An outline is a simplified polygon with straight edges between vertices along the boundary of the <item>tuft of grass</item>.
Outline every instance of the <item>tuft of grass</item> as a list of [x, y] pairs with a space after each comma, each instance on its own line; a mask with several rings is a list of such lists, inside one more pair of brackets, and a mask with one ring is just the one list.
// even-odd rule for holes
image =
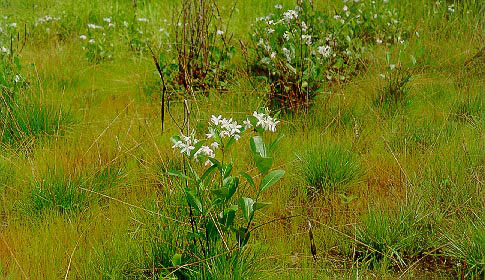
[[13, 105], [7, 115], [1, 122], [0, 133], [1, 133], [0, 138], [1, 142], [9, 144], [16, 144], [28, 141], [28, 140], [40, 138], [44, 136], [61, 135], [65, 132], [67, 128], [75, 123], [75, 120], [71, 112], [64, 110], [60, 107], [52, 105], [46, 105], [39, 102], [27, 102], [23, 103], [18, 103]]
[[362, 169], [358, 157], [353, 153], [344, 149], [340, 146], [335, 144], [326, 144], [310, 148], [297, 156], [300, 162], [300, 173], [305, 182], [310, 190], [314, 192], [344, 191], [348, 186], [362, 175]]
[[106, 167], [92, 176], [77, 176], [61, 172], [57, 173], [48, 173], [45, 177], [40, 180], [36, 180], [32, 182], [31, 189], [28, 191], [22, 208], [29, 214], [33, 216], [37, 215], [49, 210], [53, 210], [63, 213], [67, 213], [79, 211], [88, 206], [90, 202], [99, 198], [87, 191], [81, 189], [81, 187], [94, 191], [99, 192], [109, 189], [118, 182], [122, 174], [122, 170], [110, 167]]
[[386, 76], [386, 83], [384, 87], [378, 91], [374, 98], [373, 105], [380, 108], [384, 111], [383, 112], [390, 116], [392, 115], [401, 108], [407, 105], [408, 101], [409, 83], [411, 79], [412, 75], [411, 71], [409, 69], [405, 69], [399, 66], [399, 67], [395, 69], [388, 72], [388, 76]]
[[467, 223], [461, 223], [465, 225], [465, 229], [459, 234], [448, 237], [449, 243], [450, 245], [446, 253], [452, 257], [461, 261], [462, 265], [463, 275], [465, 275], [467, 279], [483, 279], [485, 276], [485, 221], [483, 216], [475, 215], [475, 221], [467, 221]]
[[453, 114], [456, 120], [463, 122], [477, 123], [481, 120], [485, 119], [485, 98], [483, 98], [483, 94], [479, 94], [474, 97], [466, 98], [458, 102], [454, 110]]
[[379, 210], [370, 209], [367, 215], [363, 218], [362, 223], [357, 229], [356, 237], [363, 245], [358, 248], [359, 252], [357, 258], [371, 267], [384, 266], [394, 266], [403, 267], [407, 265], [428, 247], [427, 241], [429, 225], [425, 223], [422, 217], [413, 211], [412, 207], [403, 207], [395, 212], [390, 212]]

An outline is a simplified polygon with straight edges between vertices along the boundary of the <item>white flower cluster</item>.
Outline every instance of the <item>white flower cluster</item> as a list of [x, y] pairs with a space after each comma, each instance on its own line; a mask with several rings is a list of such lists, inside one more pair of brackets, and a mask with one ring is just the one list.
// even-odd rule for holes
[[[262, 113], [254, 112], [253, 115], [257, 120], [256, 127], [260, 126], [263, 130], [268, 131], [275, 132], [276, 130], [276, 126], [280, 121], [275, 118], [271, 117], [266, 110], [266, 113]], [[251, 123], [249, 120], [245, 120], [247, 121], [244, 121], [245, 128], [247, 129], [252, 127]]]
[[219, 149], [220, 145], [224, 145], [221, 139], [233, 137], [236, 141], [240, 138], [241, 134], [244, 130], [253, 127], [254, 123], [256, 127], [261, 127], [263, 130], [275, 132], [276, 127], [279, 122], [276, 118], [271, 117], [267, 108], [264, 113], [253, 112], [253, 116], [256, 120], [256, 124], [253, 119], [253, 124], [249, 119], [243, 120], [244, 129], [242, 125], [239, 124], [231, 118], [229, 119], [224, 118], [220, 115], [218, 116], [212, 115], [209, 124], [209, 133], [205, 134], [207, 139], [216, 139], [209, 145], [203, 145], [194, 152], [196, 146], [200, 141], [196, 139], [193, 133], [188, 136], [180, 135], [177, 141], [173, 144], [172, 148], [178, 150], [183, 154], [190, 157], [192, 153], [196, 161], [198, 161], [200, 157], [204, 157], [208, 158], [204, 165], [213, 165], [210, 159], [216, 157], [215, 151]]
[[193, 146], [199, 142], [199, 140], [195, 139], [193, 135], [188, 136], [182, 135], [180, 137], [181, 140], [177, 141], [172, 147], [173, 149], [178, 148], [182, 154], [187, 154], [185, 155], [190, 156], [191, 151], [195, 149], [195, 146]]
[[242, 127], [241, 125], [231, 119], [222, 118], [221, 114], [217, 117], [213, 115], [211, 118], [210, 123], [213, 127], [211, 127], [208, 134], [206, 134], [208, 139], [213, 138], [217, 132], [215, 131], [219, 131], [219, 137], [221, 138], [234, 137], [235, 140], [239, 140]]
[[35, 26], [53, 21], [58, 21], [62, 18], [58, 17], [54, 17], [47, 15], [45, 16], [40, 18], [36, 21]]

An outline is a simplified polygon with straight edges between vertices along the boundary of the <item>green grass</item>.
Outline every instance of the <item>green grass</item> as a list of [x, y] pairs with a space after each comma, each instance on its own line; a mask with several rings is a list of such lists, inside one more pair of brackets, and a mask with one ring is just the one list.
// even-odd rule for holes
[[323, 143], [318, 146], [310, 148], [297, 156], [301, 176], [309, 189], [309, 193], [316, 192], [321, 192], [325, 195], [329, 192], [345, 192], [348, 187], [352, 183], [362, 175], [363, 171], [359, 163], [358, 157], [353, 153], [336, 144], [330, 143]]
[[[349, 80], [325, 84], [306, 111], [282, 113], [277, 131], [285, 135], [272, 166], [286, 170], [285, 178], [260, 197], [273, 204], [255, 217], [254, 223], [261, 226], [254, 231], [244, 254], [201, 259], [190, 255], [191, 247], [180, 248], [191, 229], [187, 216], [188, 210], [177, 179], [167, 176], [167, 170], [184, 168], [179, 152], [172, 149], [169, 137], [180, 133], [176, 123], [183, 122], [183, 97], [188, 97], [191, 115], [189, 128], [204, 134], [209, 116], [221, 114], [242, 121], [242, 117], [267, 104], [269, 86], [248, 74], [242, 45], [248, 46], [251, 27], [257, 17], [266, 16], [280, 2], [286, 9], [295, 7], [295, 1], [239, 1], [226, 33], [232, 34], [236, 50], [233, 70], [224, 92], [213, 91], [203, 95], [186, 95], [171, 82], [163, 132], [161, 128], [160, 82], [148, 50], [133, 45], [133, 40], [148, 40], [156, 52], [168, 49], [160, 29], [170, 30], [172, 5], [181, 1], [137, 0], [136, 18], [149, 18], [149, 23], [134, 22], [133, 1], [0, 0], [1, 18], [0, 47], [11, 44], [6, 25], [16, 21], [21, 42], [27, 26], [26, 42], [18, 56], [22, 75], [27, 84], [16, 91], [14, 101], [0, 106], [0, 279], [162, 279], [170, 273], [180, 279], [338, 279], [358, 278], [459, 279], [483, 279], [485, 243], [484, 203], [485, 161], [484, 56], [469, 61], [483, 46], [483, 1], [473, 0], [459, 1], [388, 1], [403, 17], [403, 23], [412, 33], [406, 45], [369, 44], [360, 60], [365, 67]], [[115, 31], [104, 30], [113, 46], [108, 48], [112, 58], [93, 62], [86, 59], [85, 44], [78, 36], [89, 34], [88, 23], [103, 24], [107, 16], [116, 23]], [[396, 61], [401, 49], [403, 66], [412, 71], [412, 78], [404, 84], [392, 85], [378, 76], [388, 68], [387, 53]], [[236, 143], [225, 160], [235, 164], [233, 174], [253, 168], [246, 141]], [[335, 1], [315, 1], [315, 8], [330, 14], [351, 4]], [[172, 262], [174, 254], [182, 254], [182, 259], [201, 261], [177, 271]], [[315, 261], [310, 250], [308, 220], [312, 223], [317, 256]], [[232, 1], [220, 0], [222, 18], [228, 17]], [[37, 20], [47, 15], [62, 17], [57, 21], [36, 25]], [[250, 196], [255, 192], [241, 180], [241, 193]], [[410, 54], [418, 60], [414, 67], [408, 62]], [[125, 19], [131, 28], [123, 29]], [[447, 10], [454, 3], [454, 13]]]

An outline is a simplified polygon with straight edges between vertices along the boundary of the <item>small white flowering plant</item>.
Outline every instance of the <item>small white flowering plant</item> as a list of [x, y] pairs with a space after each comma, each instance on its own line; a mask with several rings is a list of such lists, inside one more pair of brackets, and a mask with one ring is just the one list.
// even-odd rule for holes
[[[283, 136], [268, 137], [264, 134], [275, 132], [279, 121], [266, 110], [260, 110], [249, 116], [242, 122], [213, 115], [210, 120], [207, 133], [199, 139], [195, 134], [175, 136], [171, 138], [174, 150], [184, 158], [184, 170], [169, 170], [168, 174], [182, 179], [186, 183], [180, 185], [180, 189], [184, 194], [189, 208], [186, 219], [190, 222], [190, 229], [185, 242], [193, 245], [190, 252], [179, 252], [173, 258], [174, 265], [179, 266], [190, 261], [194, 256], [207, 258], [221, 253], [234, 254], [239, 254], [241, 248], [248, 242], [251, 232], [255, 227], [253, 222], [257, 212], [271, 204], [262, 200], [262, 194], [267, 191], [284, 176], [285, 170], [272, 170], [273, 159], [277, 145]], [[249, 141], [249, 148], [257, 173], [253, 175], [249, 172], [240, 171], [238, 176], [234, 174], [237, 168], [229, 158], [230, 148], [245, 139], [245, 134], [250, 134]], [[244, 178], [245, 184], [241, 183], [240, 178]], [[267, 143], [268, 138], [273, 140]]]
[[[0, 113], [2, 114], [7, 111], [2, 108], [5, 106], [11, 106], [14, 101], [17, 94], [20, 89], [26, 87], [27, 83], [21, 73], [22, 68], [18, 53], [18, 49], [19, 41], [10, 41], [10, 34], [17, 34], [16, 26], [11, 23], [2, 28], [0, 24], [0, 93], [2, 101], [0, 107]], [[3, 114], [1, 118], [4, 118]]]
[[404, 42], [404, 34], [399, 33], [399, 21], [395, 11], [388, 7], [386, 1], [345, 1], [342, 9], [333, 15], [323, 13], [315, 10], [311, 1], [307, 0], [302, 0], [294, 9], [284, 10], [281, 5], [276, 5], [274, 12], [267, 16], [257, 19], [251, 35], [252, 43], [253, 64], [252, 68], [256, 75], [263, 78], [270, 84], [271, 90], [270, 99], [282, 107], [296, 108], [308, 104], [325, 83], [346, 81], [354, 75], [364, 64], [363, 54], [367, 45], [372, 45], [382, 43]]
[[85, 55], [87, 60], [93, 63], [98, 63], [103, 61], [112, 59], [114, 51], [114, 43], [115, 37], [117, 33], [116, 24], [113, 23], [111, 17], [104, 17], [100, 24], [94, 23], [88, 23], [85, 30], [83, 34], [79, 35], [79, 39], [82, 45], [82, 49], [85, 51]]

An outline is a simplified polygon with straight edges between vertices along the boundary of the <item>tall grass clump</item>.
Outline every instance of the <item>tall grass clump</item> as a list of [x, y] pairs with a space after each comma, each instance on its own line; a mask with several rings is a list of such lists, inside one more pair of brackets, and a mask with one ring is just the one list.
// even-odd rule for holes
[[361, 225], [357, 228], [356, 237], [359, 242], [357, 259], [372, 267], [379, 265], [390, 266], [404, 267], [410, 264], [421, 253], [428, 248], [428, 238], [432, 238], [429, 230], [431, 225], [425, 221], [425, 217], [416, 210], [409, 206], [403, 207], [394, 212], [370, 209], [366, 216], [363, 219]]
[[63, 135], [67, 128], [76, 122], [71, 112], [64, 110], [60, 107], [49, 104], [43, 104], [38, 101], [23, 101], [19, 103], [12, 104], [11, 110], [7, 114], [4, 119], [0, 121], [1, 141], [8, 144], [14, 144], [36, 139], [44, 136]]
[[351, 152], [336, 144], [324, 144], [321, 146], [315, 146], [303, 152], [297, 156], [300, 163], [300, 173], [310, 191], [313, 192], [345, 191], [348, 186], [362, 175], [362, 168], [359, 161], [358, 156]]
[[83, 175], [67, 174], [61, 171], [55, 172], [50, 172], [44, 177], [33, 181], [30, 188], [27, 192], [22, 207], [27, 213], [33, 216], [37, 215], [49, 210], [57, 211], [61, 213], [69, 213], [78, 211], [86, 208], [90, 202], [95, 201], [100, 198], [89, 191], [99, 192], [104, 191], [116, 185], [122, 174], [120, 169], [106, 168], [91, 175]]
[[446, 251], [446, 254], [451, 256], [456, 259], [461, 261], [462, 265], [463, 275], [465, 275], [467, 279], [483, 279], [485, 276], [485, 221], [483, 215], [477, 214], [475, 218], [467, 223], [462, 223], [465, 227], [460, 234], [448, 234], [447, 238], [449, 241], [449, 245]]

